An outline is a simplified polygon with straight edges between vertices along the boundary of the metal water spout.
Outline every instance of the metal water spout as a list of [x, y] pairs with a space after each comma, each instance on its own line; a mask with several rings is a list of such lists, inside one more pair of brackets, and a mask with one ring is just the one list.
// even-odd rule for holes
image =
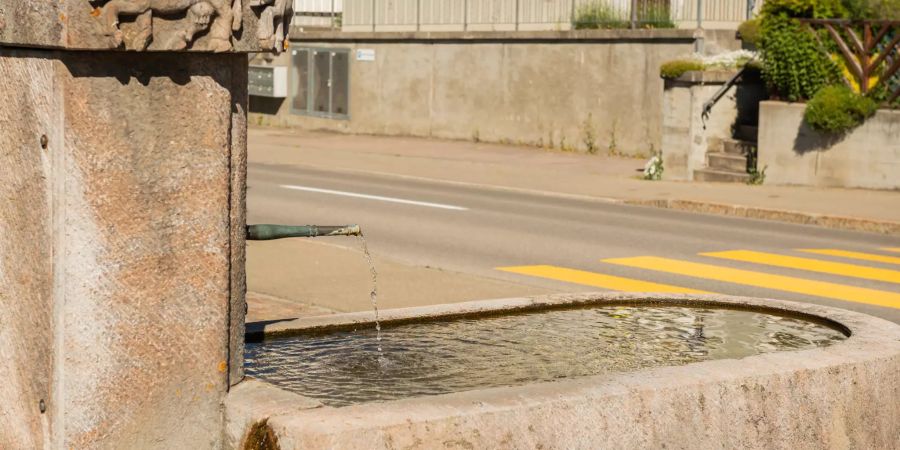
[[308, 225], [298, 226], [263, 224], [247, 225], [247, 240], [256, 241], [274, 240], [279, 239], [301, 237], [340, 236], [359, 236], [363, 233], [358, 225], [326, 226]]

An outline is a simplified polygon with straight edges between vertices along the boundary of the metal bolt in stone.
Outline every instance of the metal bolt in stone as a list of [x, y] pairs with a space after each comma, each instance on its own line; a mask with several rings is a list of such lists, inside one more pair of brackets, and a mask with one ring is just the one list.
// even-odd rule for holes
[[39, 403], [39, 407], [40, 411], [42, 414], [46, 412], [46, 404], [44, 400], [42, 398]]
[[40, 142], [41, 148], [46, 150], [48, 146], [49, 142], [48, 138], [46, 135], [42, 135], [40, 138]]

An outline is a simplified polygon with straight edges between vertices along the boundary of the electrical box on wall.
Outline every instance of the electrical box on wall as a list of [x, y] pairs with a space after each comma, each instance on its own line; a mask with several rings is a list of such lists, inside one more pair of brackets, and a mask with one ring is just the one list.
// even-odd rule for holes
[[255, 96], [278, 98], [286, 98], [288, 89], [288, 67], [284, 66], [271, 66], [251, 65], [249, 68], [249, 94]]

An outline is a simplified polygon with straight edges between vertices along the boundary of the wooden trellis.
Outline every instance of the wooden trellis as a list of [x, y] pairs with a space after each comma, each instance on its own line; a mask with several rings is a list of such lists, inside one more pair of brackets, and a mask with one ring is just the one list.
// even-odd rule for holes
[[[801, 21], [814, 30], [825, 29], [839, 49], [849, 71], [858, 84], [861, 93], [865, 94], [881, 85], [889, 91], [887, 104], [891, 105], [900, 98], [900, 46], [900, 21], [880, 20], [807, 19]], [[870, 83], [873, 77], [877, 77], [874, 83]], [[862, 39], [857, 33], [862, 31]]]

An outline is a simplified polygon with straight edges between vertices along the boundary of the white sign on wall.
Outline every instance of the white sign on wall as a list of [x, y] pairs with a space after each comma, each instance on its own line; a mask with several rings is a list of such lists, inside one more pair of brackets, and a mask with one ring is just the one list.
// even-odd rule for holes
[[375, 61], [376, 54], [374, 49], [357, 49], [356, 54], [356, 61]]

